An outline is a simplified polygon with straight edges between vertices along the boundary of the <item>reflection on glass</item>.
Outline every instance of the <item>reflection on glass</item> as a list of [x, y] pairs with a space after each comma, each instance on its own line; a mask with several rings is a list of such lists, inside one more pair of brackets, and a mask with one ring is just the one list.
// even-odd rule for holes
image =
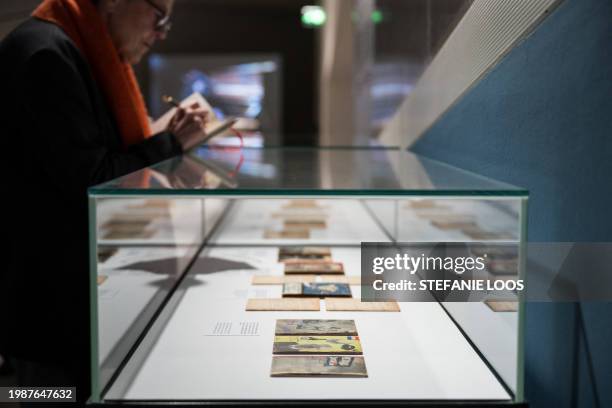
[[[97, 286], [98, 314], [96, 319], [99, 335], [97, 339], [100, 383], [104, 385], [118, 368], [164, 300], [176, 284], [202, 242], [204, 224], [202, 199], [171, 200], [163, 198], [139, 199], [122, 198], [112, 200], [100, 198], [96, 201], [97, 271], [95, 277]], [[132, 182], [149, 186], [168, 183], [152, 170], [133, 177], [127, 176]]]
[[376, 15], [374, 28], [375, 52], [370, 93], [371, 101], [370, 129], [373, 136], [378, 135], [388, 121], [393, 117], [400, 106], [411, 92], [430, 62], [438, 52], [473, 0], [438, 0], [410, 1], [376, 0]]
[[[122, 194], [131, 190], [140, 194], [157, 194], [173, 188], [177, 194], [189, 194], [207, 189], [209, 193], [237, 195], [247, 193], [276, 194], [288, 191], [315, 194], [331, 194], [380, 193], [386, 191], [390, 194], [415, 195], [425, 194], [480, 195], [496, 194], [507, 195], [524, 195], [526, 191], [511, 185], [485, 178], [408, 152], [394, 149], [290, 148], [283, 149], [231, 148], [209, 147], [205, 146], [188, 155], [174, 158], [149, 168], [92, 188], [91, 192], [97, 194]], [[224, 179], [226, 183], [219, 183], [215, 189], [203, 179], [209, 170]]]

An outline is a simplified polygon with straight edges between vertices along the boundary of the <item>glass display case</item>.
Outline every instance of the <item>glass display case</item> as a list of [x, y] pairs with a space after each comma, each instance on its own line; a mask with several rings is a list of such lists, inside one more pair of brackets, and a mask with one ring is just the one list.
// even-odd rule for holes
[[[290, 148], [244, 149], [203, 147], [188, 154], [89, 189], [91, 269], [92, 404], [141, 404], [341, 402], [369, 401], [376, 404], [388, 402], [482, 405], [523, 403], [523, 304], [518, 294], [496, 306], [486, 302], [385, 302], [391, 307], [367, 308], [360, 300], [362, 242], [400, 243], [467, 242], [511, 243], [521, 250], [525, 237], [527, 190], [485, 178], [402, 150], [377, 148]], [[279, 340], [280, 326], [296, 320], [341, 320], [353, 328], [341, 334], [358, 345], [344, 345], [327, 353], [302, 354], [284, 337]], [[330, 282], [338, 285], [338, 296], [291, 297], [290, 288], [327, 290]], [[309, 336], [305, 350], [319, 347], [313, 332], [293, 332]]]

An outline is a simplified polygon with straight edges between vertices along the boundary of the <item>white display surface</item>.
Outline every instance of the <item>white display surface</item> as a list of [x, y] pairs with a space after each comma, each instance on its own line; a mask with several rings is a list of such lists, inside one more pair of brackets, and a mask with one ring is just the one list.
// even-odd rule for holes
[[[194, 277], [183, 298], [126, 392], [120, 394], [111, 388], [105, 399], [152, 400], [278, 399], [430, 399], [506, 400], [511, 398], [437, 303], [402, 303], [400, 313], [337, 312], [245, 312], [246, 298], [280, 296], [280, 286], [251, 286], [250, 279], [254, 271], [225, 271], [224, 272]], [[270, 373], [275, 322], [279, 318], [313, 318], [354, 319], [360, 336], [369, 378], [271, 378]], [[209, 336], [217, 322], [253, 322], [258, 324], [258, 336]], [[274, 248], [213, 248], [202, 255], [216, 257], [235, 256], [237, 250], [251, 258], [253, 250], [269, 259], [274, 260], [278, 251]], [[345, 263], [348, 276], [359, 274], [359, 248], [332, 248], [333, 258]], [[359, 294], [359, 286], [352, 286], [356, 298]], [[125, 380], [119, 377], [118, 383]]]
[[[510, 400], [510, 396], [438, 303], [401, 303], [401, 312], [327, 312], [321, 300], [321, 312], [246, 312], [245, 307], [248, 298], [269, 298], [281, 296], [281, 285], [250, 285], [253, 274], [281, 275], [283, 265], [277, 262], [278, 247], [229, 246], [208, 247], [199, 255], [249, 263], [256, 269], [227, 271], [189, 276], [183, 281], [180, 301], [169, 318], [156, 322], [162, 329], [151, 349], [136, 351], [134, 357], [103, 398], [107, 400], [242, 400], [327, 399], [331, 400], [374, 399], [457, 400]], [[361, 342], [368, 374], [368, 378], [282, 378], [270, 376], [275, 325], [277, 319], [354, 319]], [[261, 244], [261, 232], [272, 211], [278, 210], [279, 201], [267, 206], [265, 201], [247, 200], [237, 203], [226, 218], [213, 242], [236, 244], [239, 240]], [[335, 220], [343, 220], [346, 231], [337, 233], [354, 243], [366, 234], [366, 240], [386, 240], [384, 233], [358, 201], [337, 200], [330, 204], [328, 214]], [[331, 247], [333, 261], [344, 262], [346, 275], [360, 276], [360, 247]], [[248, 335], [237, 335], [236, 325], [249, 325]], [[360, 286], [351, 285], [354, 298], [360, 296]], [[248, 220], [247, 225], [242, 225], [238, 220]], [[354, 229], [358, 236], [349, 235]], [[293, 239], [282, 242], [294, 244]], [[141, 361], [139, 366], [131, 361]]]

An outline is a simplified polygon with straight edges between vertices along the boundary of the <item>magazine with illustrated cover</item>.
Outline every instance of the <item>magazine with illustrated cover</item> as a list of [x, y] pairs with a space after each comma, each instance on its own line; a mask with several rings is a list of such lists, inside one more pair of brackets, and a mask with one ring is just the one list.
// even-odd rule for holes
[[351, 297], [351, 293], [350, 286], [345, 283], [323, 282], [315, 283], [302, 283], [303, 296], [334, 297]]
[[280, 319], [276, 321], [276, 335], [357, 335], [357, 331], [354, 320], [344, 319], [346, 320], [326, 319]]
[[306, 297], [351, 297], [350, 287], [347, 283], [324, 282], [312, 282], [308, 283], [285, 283], [283, 286], [283, 297], [299, 296]]
[[274, 341], [273, 354], [362, 354], [361, 344], [358, 336], [328, 336], [276, 336]]
[[348, 377], [367, 377], [367, 372], [363, 356], [274, 356], [272, 361], [271, 376], [275, 377], [290, 376], [325, 376]]

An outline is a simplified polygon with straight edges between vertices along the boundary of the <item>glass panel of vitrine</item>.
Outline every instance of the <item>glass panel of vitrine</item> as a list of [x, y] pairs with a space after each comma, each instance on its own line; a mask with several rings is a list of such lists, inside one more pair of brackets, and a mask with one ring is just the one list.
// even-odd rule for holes
[[[246, 311], [246, 304], [251, 299], [275, 299], [283, 297], [283, 284], [255, 284], [255, 278], [284, 277], [286, 265], [279, 257], [283, 248], [310, 246], [329, 249], [330, 260], [343, 264], [343, 279], [355, 278], [350, 285], [351, 297], [359, 299], [360, 245], [362, 241], [394, 242], [398, 237], [389, 231], [402, 231], [398, 224], [400, 209], [410, 203], [390, 197], [337, 198], [301, 196], [291, 197], [233, 199], [227, 207], [225, 215], [199, 254], [187, 275], [149, 332], [148, 338], [138, 348], [105, 397], [110, 400], [335, 399], [371, 399], [508, 400], [512, 397], [500, 382], [495, 369], [474, 347], [460, 327], [460, 319], [455, 319], [439, 302], [401, 303], [398, 312], [380, 313], [330, 311], [322, 299], [319, 311]], [[270, 375], [276, 319], [291, 319], [350, 319], [355, 321], [367, 366], [368, 378], [275, 378]], [[327, 277], [315, 276], [315, 282], [322, 282]], [[460, 202], [457, 208], [470, 207]]]
[[391, 149], [337, 148], [290, 148], [266, 149], [246, 148], [242, 149], [228, 148], [203, 147], [188, 155], [175, 158], [146, 169], [92, 188], [89, 193], [96, 195], [152, 194], [245, 196], [261, 194], [268, 195], [432, 195], [469, 196], [498, 195], [508, 196], [526, 195], [526, 190], [490, 179], [403, 151]]
[[116, 197], [91, 199], [92, 211], [96, 216], [91, 229], [95, 234], [92, 264], [92, 283], [96, 284], [91, 297], [97, 313], [93, 315], [94, 328], [92, 343], [98, 367], [94, 367], [99, 387], [103, 388], [125, 359], [180, 278], [199, 249], [206, 234], [211, 232], [224, 210], [225, 200], [216, 199], [207, 201], [197, 198], [173, 199], [169, 197], [148, 197], [142, 198]]

